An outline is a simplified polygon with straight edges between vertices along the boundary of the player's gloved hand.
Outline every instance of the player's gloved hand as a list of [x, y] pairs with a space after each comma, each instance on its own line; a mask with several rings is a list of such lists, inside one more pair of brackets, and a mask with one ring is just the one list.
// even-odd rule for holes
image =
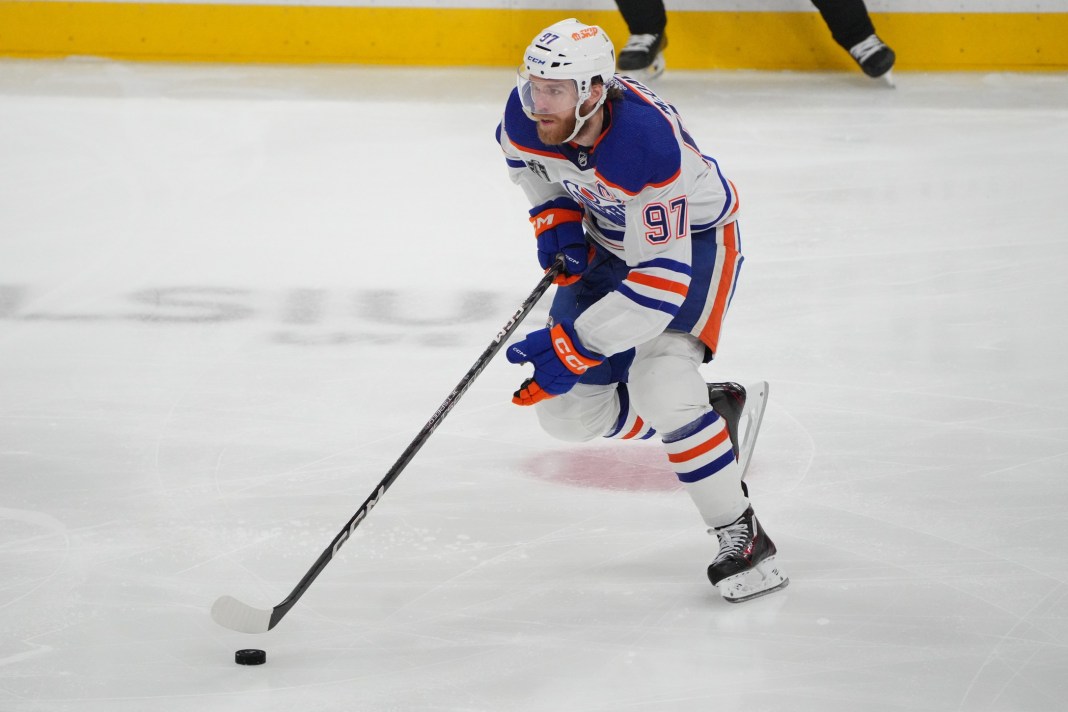
[[562, 321], [551, 328], [544, 328], [531, 333], [508, 349], [506, 356], [509, 362], [517, 364], [529, 362], [534, 364], [534, 376], [526, 380], [514, 394], [512, 402], [518, 405], [528, 406], [548, 398], [565, 393], [571, 389], [588, 369], [601, 363], [604, 357], [582, 345], [571, 321]]
[[543, 269], [548, 270], [554, 263], [558, 254], [562, 254], [564, 258], [564, 272], [555, 279], [554, 283], [560, 285], [572, 284], [579, 279], [588, 266], [588, 246], [582, 224], [583, 211], [580, 205], [570, 198], [560, 197], [530, 209], [530, 221], [534, 227], [537, 240], [538, 259]]

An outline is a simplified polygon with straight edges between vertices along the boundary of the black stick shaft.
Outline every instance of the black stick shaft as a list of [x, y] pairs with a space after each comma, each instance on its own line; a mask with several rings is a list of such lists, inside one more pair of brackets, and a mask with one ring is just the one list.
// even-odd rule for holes
[[273, 628], [297, 602], [333, 558], [374, 506], [379, 502], [385, 493], [468, 389], [472, 383], [504, 345], [509, 337], [525, 318], [548, 289], [563, 267], [562, 259], [558, 258], [556, 262], [546, 273], [532, 292], [501, 329], [493, 340], [404, 451], [375, 489], [337, 535], [287, 597], [271, 611], [269, 630]]

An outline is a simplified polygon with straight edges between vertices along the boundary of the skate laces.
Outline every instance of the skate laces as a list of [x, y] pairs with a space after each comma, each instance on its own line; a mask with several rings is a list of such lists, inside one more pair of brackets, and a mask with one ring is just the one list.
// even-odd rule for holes
[[739, 555], [749, 542], [750, 538], [748, 527], [744, 519], [737, 522], [718, 529], [710, 529], [708, 533], [713, 533], [719, 538], [720, 549], [712, 564], [713, 566], [733, 556]]
[[874, 33], [867, 38], [854, 46], [849, 51], [850, 55], [854, 57], [858, 63], [863, 63], [877, 52], [886, 46]]
[[626, 44], [620, 52], [648, 52], [654, 46], [658, 39], [658, 35], [654, 34], [638, 34], [630, 36]]

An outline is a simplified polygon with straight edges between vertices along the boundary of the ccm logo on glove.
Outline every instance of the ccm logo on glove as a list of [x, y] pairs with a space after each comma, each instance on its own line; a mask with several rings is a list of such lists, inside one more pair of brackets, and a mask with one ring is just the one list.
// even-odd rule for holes
[[583, 374], [589, 367], [597, 365], [601, 361], [586, 360], [585, 362], [579, 355], [574, 352], [571, 341], [568, 337], [566, 333], [562, 333], [554, 339], [553, 344], [558, 356], [571, 372], [577, 374]]
[[569, 391], [586, 371], [602, 362], [604, 357], [584, 347], [578, 337], [572, 322], [562, 321], [551, 328], [544, 328], [528, 334], [526, 338], [511, 346], [505, 355], [510, 363], [534, 363], [534, 376], [525, 381], [513, 395], [513, 402], [519, 405], [532, 405], [540, 401]]

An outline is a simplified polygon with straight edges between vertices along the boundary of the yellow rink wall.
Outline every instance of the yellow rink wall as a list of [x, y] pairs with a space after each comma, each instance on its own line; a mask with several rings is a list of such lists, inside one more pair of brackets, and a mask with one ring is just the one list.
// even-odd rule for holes
[[[551, 10], [539, 9], [315, 6], [136, 3], [0, 0], [0, 56], [30, 58], [93, 56], [128, 60], [272, 63], [350, 63], [388, 65], [515, 66], [534, 33], [560, 19], [577, 14], [585, 22], [602, 25], [619, 47], [629, 34], [619, 14], [613, 10]], [[898, 52], [898, 70], [1068, 71], [1068, 6], [1065, 12], [1020, 13], [872, 12], [877, 32]], [[855, 69], [847, 55], [834, 43], [820, 16], [813, 12], [669, 11], [667, 62], [672, 69]]]

